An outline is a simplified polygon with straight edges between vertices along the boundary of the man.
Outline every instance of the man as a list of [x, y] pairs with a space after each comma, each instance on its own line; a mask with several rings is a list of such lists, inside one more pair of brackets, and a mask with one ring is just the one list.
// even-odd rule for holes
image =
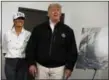
[[61, 7], [60, 5], [55, 3], [56, 4], [50, 4], [50, 6], [48, 8], [48, 15], [49, 19], [48, 21], [37, 26], [34, 29], [31, 36], [26, 49], [26, 57], [29, 64], [29, 70], [30, 72], [34, 77], [37, 73], [38, 79], [63, 79], [64, 73], [65, 71], [65, 76], [67, 79], [71, 76], [71, 72], [73, 71], [74, 66], [77, 59], [77, 51], [75, 39], [74, 35], [73, 30], [66, 25], [61, 22], [60, 23], [61, 11]]
[[28, 31], [24, 29], [24, 26], [25, 14], [21, 12], [18, 12], [14, 14], [13, 17], [13, 24], [14, 22], [12, 29], [9, 30], [5, 33], [3, 41], [3, 53], [5, 57], [5, 68], [6, 80], [25, 80], [27, 76], [26, 75], [26, 68], [25, 53], [25, 48], [29, 39], [31, 33]]

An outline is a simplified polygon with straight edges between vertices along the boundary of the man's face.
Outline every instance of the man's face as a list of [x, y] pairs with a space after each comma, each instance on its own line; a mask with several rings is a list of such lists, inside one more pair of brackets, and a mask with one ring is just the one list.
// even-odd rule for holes
[[15, 19], [14, 21], [14, 25], [18, 27], [23, 27], [24, 23], [24, 20], [22, 19]]
[[61, 9], [55, 6], [51, 7], [48, 11], [48, 14], [49, 18], [53, 21], [59, 21], [60, 19], [61, 13]]

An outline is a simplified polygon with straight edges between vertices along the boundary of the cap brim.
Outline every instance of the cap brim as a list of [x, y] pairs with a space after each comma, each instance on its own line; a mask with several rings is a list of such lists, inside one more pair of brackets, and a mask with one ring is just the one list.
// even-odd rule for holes
[[13, 20], [20, 19], [25, 20], [25, 17], [19, 17]]

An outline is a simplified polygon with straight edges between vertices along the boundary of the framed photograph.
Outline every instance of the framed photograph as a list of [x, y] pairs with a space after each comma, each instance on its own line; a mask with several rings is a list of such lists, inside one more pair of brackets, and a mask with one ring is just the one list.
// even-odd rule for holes
[[99, 27], [95, 28], [82, 28], [81, 34], [82, 38], [80, 42], [79, 49], [79, 55], [77, 63], [76, 68], [84, 69], [88, 68], [89, 69], [104, 69], [108, 68], [108, 28], [106, 27]]

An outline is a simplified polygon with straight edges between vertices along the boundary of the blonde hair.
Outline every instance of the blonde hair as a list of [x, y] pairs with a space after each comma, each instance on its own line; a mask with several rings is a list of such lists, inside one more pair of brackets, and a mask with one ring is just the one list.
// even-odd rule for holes
[[61, 5], [57, 3], [53, 3], [49, 5], [48, 10], [49, 12], [49, 9], [53, 7], [57, 7], [57, 8], [61, 9]]

